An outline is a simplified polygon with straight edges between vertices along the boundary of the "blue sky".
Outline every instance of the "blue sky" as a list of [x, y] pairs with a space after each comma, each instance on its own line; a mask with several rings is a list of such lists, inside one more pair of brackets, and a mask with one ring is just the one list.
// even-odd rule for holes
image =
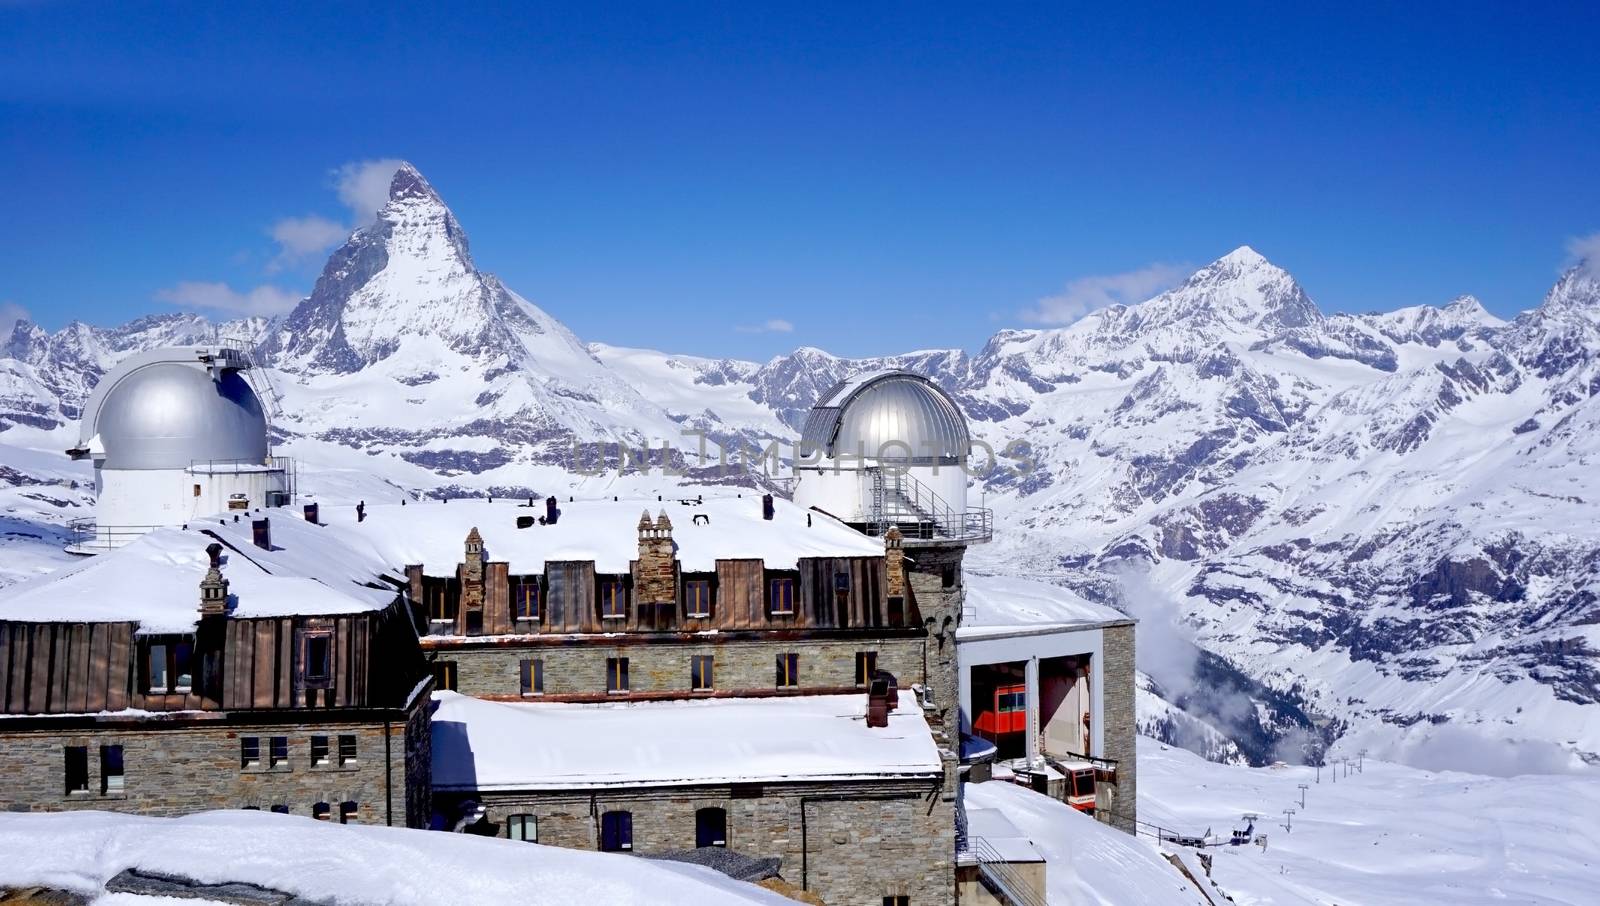
[[1600, 6], [1554, 5], [1237, 6], [1219, 10], [995, 5], [541, 5], [535, 10], [488, 6], [160, 4], [0, 1], [0, 304], [54, 329], [74, 318], [107, 324], [174, 307], [173, 298], [268, 308], [313, 285], [322, 254], [285, 255], [273, 232], [316, 246], [320, 224], [350, 222], [337, 190], [339, 168], [371, 159], [408, 158], [430, 178], [467, 228], [477, 262], [590, 340], [759, 359], [803, 343], [853, 355], [939, 346], [977, 347], [996, 329], [1144, 290], [1245, 243], [1292, 271], [1325, 310], [1375, 310], [1475, 293], [1502, 316], [1535, 304], [1569, 258], [1569, 243], [1600, 231]]

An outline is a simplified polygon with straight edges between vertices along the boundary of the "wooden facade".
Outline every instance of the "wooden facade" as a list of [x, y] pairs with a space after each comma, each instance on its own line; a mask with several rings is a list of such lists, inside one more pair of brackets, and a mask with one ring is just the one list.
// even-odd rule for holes
[[[596, 573], [593, 561], [548, 561], [542, 574], [512, 577], [505, 561], [489, 561], [484, 572], [486, 588], [481, 631], [469, 631], [465, 610], [460, 605], [462, 584], [457, 577], [425, 576], [419, 564], [406, 567], [419, 631], [425, 634], [465, 636], [678, 632], [753, 630], [851, 630], [918, 627], [922, 623], [910, 588], [904, 595], [889, 595], [884, 557], [802, 558], [797, 569], [771, 570], [759, 559], [720, 559], [714, 573], [676, 573], [676, 599], [661, 604], [637, 601], [638, 560], [623, 574]], [[512, 587], [526, 585], [531, 577], [538, 583], [537, 619], [514, 618]], [[710, 583], [710, 616], [689, 616], [684, 588], [690, 581]], [[625, 601], [621, 616], [607, 616], [601, 594], [607, 582], [620, 582]], [[784, 579], [791, 583], [792, 613], [775, 612], [772, 581]]]
[[[135, 622], [0, 622], [0, 701], [6, 714], [80, 714], [131, 709], [155, 711], [400, 707], [426, 671], [416, 634], [399, 597], [385, 610], [319, 617], [291, 616], [268, 618], [206, 617], [194, 633], [141, 635]], [[151, 645], [186, 645], [188, 683], [151, 687]], [[308, 681], [307, 650], [315, 651], [320, 665]]]

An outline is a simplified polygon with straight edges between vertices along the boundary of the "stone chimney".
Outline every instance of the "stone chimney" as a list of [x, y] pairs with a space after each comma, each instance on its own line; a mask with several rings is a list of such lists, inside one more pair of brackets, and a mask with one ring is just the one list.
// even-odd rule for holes
[[903, 549], [903, 537], [898, 527], [891, 525], [884, 535], [885, 548], [886, 586], [885, 593], [887, 597], [899, 597], [903, 599], [906, 594], [905, 557]]
[[266, 517], [252, 521], [252, 532], [254, 545], [264, 550], [272, 550], [272, 546], [270, 526], [270, 520]]
[[315, 525], [320, 524], [319, 519], [319, 503], [309, 503], [304, 505], [303, 510], [304, 521]]
[[638, 603], [676, 603], [676, 560], [671, 521], [663, 510], [653, 522], [646, 509], [638, 522], [638, 554], [635, 592]]
[[223, 577], [221, 571], [221, 556], [223, 546], [214, 542], [205, 549], [210, 559], [208, 571], [200, 583], [200, 617], [225, 616], [227, 611], [228, 589], [228, 580]]

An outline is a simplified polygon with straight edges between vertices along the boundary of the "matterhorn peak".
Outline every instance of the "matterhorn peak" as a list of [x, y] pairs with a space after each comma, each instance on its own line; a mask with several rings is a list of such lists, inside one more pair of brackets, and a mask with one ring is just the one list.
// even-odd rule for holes
[[1249, 245], [1242, 245], [1218, 259], [1214, 264], [1229, 264], [1247, 268], [1251, 268], [1270, 263], [1267, 259]]
[[402, 161], [391, 179], [389, 197], [391, 202], [409, 198], [426, 199], [443, 203], [436, 191], [416, 167], [408, 161]]

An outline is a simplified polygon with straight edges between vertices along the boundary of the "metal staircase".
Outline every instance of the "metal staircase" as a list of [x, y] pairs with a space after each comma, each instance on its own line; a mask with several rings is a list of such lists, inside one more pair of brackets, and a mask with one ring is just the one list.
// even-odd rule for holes
[[869, 510], [866, 514], [865, 530], [868, 535], [882, 535], [891, 526], [898, 526], [907, 544], [944, 542], [983, 543], [992, 539], [993, 513], [987, 508], [956, 510], [929, 487], [912, 476], [902, 467], [873, 466], [867, 469], [870, 479]]

